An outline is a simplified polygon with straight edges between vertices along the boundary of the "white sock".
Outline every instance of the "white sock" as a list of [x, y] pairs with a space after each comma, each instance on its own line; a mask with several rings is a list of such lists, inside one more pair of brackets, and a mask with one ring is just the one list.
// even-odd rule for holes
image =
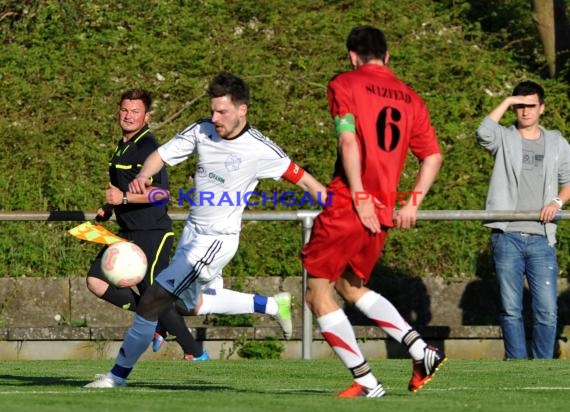
[[[402, 317], [392, 303], [378, 293], [373, 291], [369, 291], [362, 296], [355, 304], [356, 307], [386, 333], [399, 342], [403, 344], [403, 338], [412, 328]], [[423, 359], [426, 343], [417, 334], [417, 339], [408, 348], [410, 355], [413, 359], [418, 360]]]
[[276, 315], [278, 308], [277, 304], [274, 298], [249, 293], [239, 292], [223, 288], [221, 289], [210, 289], [202, 294], [202, 304], [198, 311], [197, 315], [216, 314], [241, 314], [264, 313], [271, 315]]
[[352, 373], [355, 381], [368, 388], [375, 388], [379, 383], [373, 374], [357, 343], [354, 331], [342, 308], [335, 311], [320, 317], [317, 320], [321, 333], [341, 361]]

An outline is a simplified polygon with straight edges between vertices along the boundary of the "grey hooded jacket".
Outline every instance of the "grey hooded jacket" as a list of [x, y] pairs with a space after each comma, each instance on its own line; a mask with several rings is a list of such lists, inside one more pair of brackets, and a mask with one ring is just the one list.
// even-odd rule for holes
[[[522, 136], [514, 125], [507, 127], [502, 126], [487, 116], [481, 123], [477, 130], [477, 139], [479, 144], [493, 155], [495, 162], [489, 186], [486, 204], [486, 211], [511, 211], [516, 210], [518, 182], [522, 168]], [[560, 186], [566, 186], [570, 184], [570, 146], [558, 131], [540, 128], [545, 138], [545, 152], [543, 164], [545, 169], [545, 179], [543, 189], [543, 201], [545, 205], [558, 196]], [[546, 233], [550, 244], [554, 245], [556, 241], [556, 223], [546, 223]], [[508, 222], [488, 222], [485, 226], [502, 230], [506, 229]]]

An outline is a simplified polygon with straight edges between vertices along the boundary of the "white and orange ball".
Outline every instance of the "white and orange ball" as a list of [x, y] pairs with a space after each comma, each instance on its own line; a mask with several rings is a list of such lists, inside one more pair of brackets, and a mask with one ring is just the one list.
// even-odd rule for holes
[[113, 244], [107, 248], [102, 257], [102, 269], [104, 274], [109, 282], [114, 285], [121, 288], [130, 287], [140, 283], [144, 278], [147, 268], [147, 257], [141, 248], [137, 245], [133, 243], [125, 241], [121, 241]]

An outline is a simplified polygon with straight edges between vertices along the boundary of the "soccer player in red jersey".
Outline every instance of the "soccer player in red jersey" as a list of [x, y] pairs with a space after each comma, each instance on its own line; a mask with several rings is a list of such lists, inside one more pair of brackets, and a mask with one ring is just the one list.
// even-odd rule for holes
[[[336, 75], [328, 84], [328, 101], [338, 137], [338, 156], [333, 178], [327, 189], [333, 200], [316, 219], [310, 241], [302, 250], [302, 261], [309, 275], [306, 293], [306, 301], [316, 317], [322, 335], [346, 367], [351, 371], [354, 381], [349, 388], [339, 393], [339, 397], [379, 397], [384, 395], [384, 389], [372, 372], [358, 345], [350, 322], [333, 297], [333, 289], [337, 290], [346, 302], [354, 305], [392, 338], [406, 345], [414, 363], [412, 377], [407, 388], [414, 392], [427, 383], [446, 358], [441, 350], [425, 343], [418, 333], [402, 317], [391, 303], [381, 295], [364, 286], [381, 255], [389, 227], [410, 228], [416, 224], [417, 210], [438, 174], [442, 161], [439, 145], [425, 103], [413, 90], [395, 76], [387, 66], [390, 57], [384, 33], [373, 26], [355, 27], [347, 38], [348, 52], [353, 70]], [[409, 149], [420, 162], [412, 197], [404, 201], [396, 198], [398, 184]], [[401, 206], [394, 221], [394, 206]]]

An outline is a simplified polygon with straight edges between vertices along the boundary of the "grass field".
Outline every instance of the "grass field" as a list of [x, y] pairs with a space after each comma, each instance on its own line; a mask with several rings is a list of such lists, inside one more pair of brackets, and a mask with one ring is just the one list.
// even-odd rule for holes
[[128, 388], [105, 390], [88, 390], [81, 387], [92, 379], [94, 374], [107, 371], [113, 363], [97, 361], [0, 361], [0, 411], [18, 412], [23, 411], [95, 411], [99, 412], [156, 411], [163, 412], [186, 411], [285, 411], [338, 412], [350, 410], [367, 411], [512, 411], [550, 411], [567, 410], [570, 403], [570, 361], [495, 361], [449, 360], [432, 381], [416, 394], [407, 391], [407, 384], [411, 371], [410, 360], [375, 360], [370, 363], [386, 388], [388, 395], [379, 399], [337, 399], [334, 394], [352, 383], [349, 374], [337, 360], [289, 360], [229, 361], [203, 362], [155, 361], [141, 361], [131, 375]]

